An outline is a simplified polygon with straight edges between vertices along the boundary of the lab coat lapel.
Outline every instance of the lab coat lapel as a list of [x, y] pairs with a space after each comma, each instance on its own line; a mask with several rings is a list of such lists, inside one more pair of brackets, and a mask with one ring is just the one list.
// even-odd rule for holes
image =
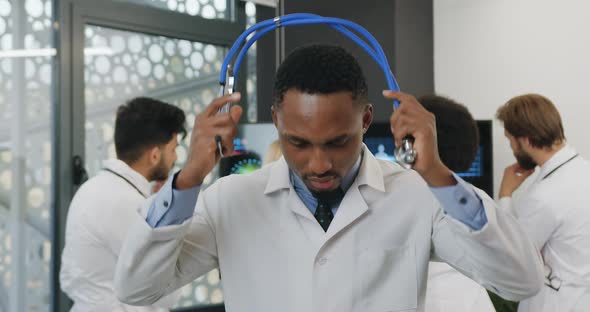
[[284, 157], [282, 157], [274, 162], [270, 164], [268, 181], [267, 182], [264, 193], [266, 195], [282, 189], [287, 189], [292, 188], [289, 175], [289, 169]]
[[[268, 195], [279, 190], [285, 189], [289, 190], [285, 196], [287, 196], [287, 200], [285, 202], [287, 207], [277, 207], [277, 209], [284, 209], [285, 214], [288, 210], [288, 214], [294, 216], [303, 232], [316, 246], [320, 246], [325, 239], [325, 233], [311, 212], [301, 200], [291, 185], [289, 174], [289, 169], [287, 164], [283, 157], [272, 164], [271, 163], [272, 168], [270, 168], [269, 177], [264, 193]], [[292, 219], [287, 215], [283, 216], [288, 220]]]
[[299, 197], [294, 189], [291, 186], [289, 193], [287, 203], [289, 207], [290, 210], [297, 215], [303, 218], [310, 220], [314, 222], [317, 222], [315, 218]]
[[289, 207], [290, 211], [296, 218], [303, 233], [313, 244], [317, 249], [325, 242], [326, 238], [326, 234], [313, 215], [309, 209], [305, 205], [301, 200], [293, 188], [291, 188], [288, 197], [287, 203]]
[[339, 207], [337, 212], [327, 231], [328, 239], [336, 234], [345, 228], [363, 215], [368, 211], [368, 206], [362, 196], [357, 186], [349, 188]]
[[378, 162], [367, 148], [363, 146], [364, 151], [363, 160], [357, 176], [351, 187], [347, 191], [330, 226], [327, 231], [328, 239], [344, 229], [361, 217], [367, 212], [369, 208], [361, 191], [362, 187], [368, 186], [383, 193], [385, 190], [382, 171]]

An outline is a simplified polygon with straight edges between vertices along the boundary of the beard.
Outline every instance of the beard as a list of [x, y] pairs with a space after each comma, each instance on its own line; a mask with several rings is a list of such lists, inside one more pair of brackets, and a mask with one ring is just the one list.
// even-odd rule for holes
[[537, 165], [530, 156], [526, 155], [527, 156], [522, 155], [524, 156], [517, 156], [516, 158], [518, 163], [521, 168], [526, 170], [530, 170], [534, 169]]
[[530, 170], [534, 169], [537, 165], [530, 155], [526, 154], [524, 151], [519, 152], [521, 153], [515, 154], [515, 155], [517, 162], [521, 168], [526, 170]]
[[320, 201], [331, 203], [336, 203], [341, 200], [344, 196], [344, 192], [339, 185], [336, 189], [328, 191], [315, 191], [311, 190], [312, 195], [317, 199]]
[[164, 158], [161, 158], [158, 164], [154, 167], [150, 173], [148, 181], [154, 181], [165, 180], [168, 178], [171, 168], [167, 168]]
[[[309, 183], [305, 183], [307, 187], [314, 197], [321, 201], [330, 202], [336, 202], [342, 199], [343, 195], [342, 186], [338, 184], [335, 189], [331, 190], [317, 190], [312, 188]], [[342, 180], [339, 174], [334, 172], [330, 172], [320, 175], [322, 176], [314, 176], [314, 178], [320, 178], [324, 177], [329, 176], [336, 180]], [[309, 176], [303, 178], [304, 181], [308, 180]]]

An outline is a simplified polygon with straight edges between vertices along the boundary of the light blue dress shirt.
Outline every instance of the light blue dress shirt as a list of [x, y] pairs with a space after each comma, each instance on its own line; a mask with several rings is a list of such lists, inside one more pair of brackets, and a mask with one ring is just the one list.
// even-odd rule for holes
[[169, 225], [177, 225], [192, 217], [195, 208], [198, 195], [200, 191], [200, 186], [198, 186], [184, 190], [178, 190], [173, 188], [173, 184], [180, 171], [178, 171], [170, 178], [166, 182], [162, 187], [151, 204], [146, 219], [147, 223], [153, 228]]
[[[176, 190], [172, 186], [179, 172], [169, 179], [157, 194], [149, 209], [146, 221], [152, 228], [170, 225], [177, 225], [192, 217], [196, 204], [198, 194], [200, 190], [199, 186], [184, 190]], [[431, 191], [441, 204], [445, 213], [474, 230], [480, 230], [487, 223], [487, 219], [482, 201], [469, 184], [453, 173], [458, 183], [452, 186], [440, 187], [430, 187]], [[317, 204], [317, 200], [307, 188], [299, 176], [291, 172], [291, 181], [295, 190], [299, 197], [310, 211], [314, 214]], [[360, 168], [362, 156], [343, 179], [343, 190], [345, 193], [356, 177]], [[332, 207], [332, 211], [335, 216], [340, 203], [338, 202]]]

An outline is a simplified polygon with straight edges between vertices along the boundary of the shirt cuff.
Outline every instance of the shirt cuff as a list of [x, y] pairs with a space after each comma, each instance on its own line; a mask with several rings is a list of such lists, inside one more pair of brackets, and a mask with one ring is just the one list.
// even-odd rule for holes
[[466, 182], [457, 175], [453, 173], [454, 178], [459, 182], [456, 185], [443, 187], [429, 187], [442, 206], [444, 212], [474, 230], [479, 230], [483, 228], [487, 222], [485, 211], [481, 198], [476, 194], [471, 185]]
[[184, 190], [178, 190], [173, 188], [174, 182], [179, 172], [179, 171], [166, 181], [151, 203], [148, 212], [146, 219], [146, 222], [153, 228], [161, 227], [169, 225], [178, 225], [182, 223], [193, 216], [196, 203], [200, 189], [200, 186], [196, 186], [192, 188]]

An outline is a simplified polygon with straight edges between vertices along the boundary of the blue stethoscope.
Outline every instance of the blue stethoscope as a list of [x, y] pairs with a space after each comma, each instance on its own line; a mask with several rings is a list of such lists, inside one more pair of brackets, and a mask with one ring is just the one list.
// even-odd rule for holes
[[[220, 89], [219, 96], [223, 96], [227, 87], [228, 93], [233, 93], [236, 83], [237, 76], [240, 67], [248, 50], [260, 37], [278, 28], [297, 25], [322, 24], [327, 24], [351, 39], [364, 49], [378, 64], [384, 72], [388, 87], [391, 90], [396, 91], [400, 90], [396, 80], [391, 70], [384, 52], [377, 40], [363, 27], [353, 22], [339, 18], [327, 17], [323, 17], [318, 15], [305, 13], [295, 13], [269, 19], [258, 23], [249, 28], [241, 34], [232, 46], [222, 64], [219, 81], [220, 85]], [[411, 168], [416, 158], [416, 152], [413, 148], [413, 137], [407, 137], [402, 140], [401, 146], [396, 147], [394, 154], [399, 164], [406, 168]], [[230, 105], [228, 102], [219, 112], [228, 112]], [[233, 66], [229, 65], [239, 48], [242, 47], [234, 62]], [[367, 39], [368, 43], [352, 32], [349, 28]], [[394, 101], [394, 109], [398, 107], [398, 101]], [[251, 34], [253, 34], [251, 38], [247, 39]]]

